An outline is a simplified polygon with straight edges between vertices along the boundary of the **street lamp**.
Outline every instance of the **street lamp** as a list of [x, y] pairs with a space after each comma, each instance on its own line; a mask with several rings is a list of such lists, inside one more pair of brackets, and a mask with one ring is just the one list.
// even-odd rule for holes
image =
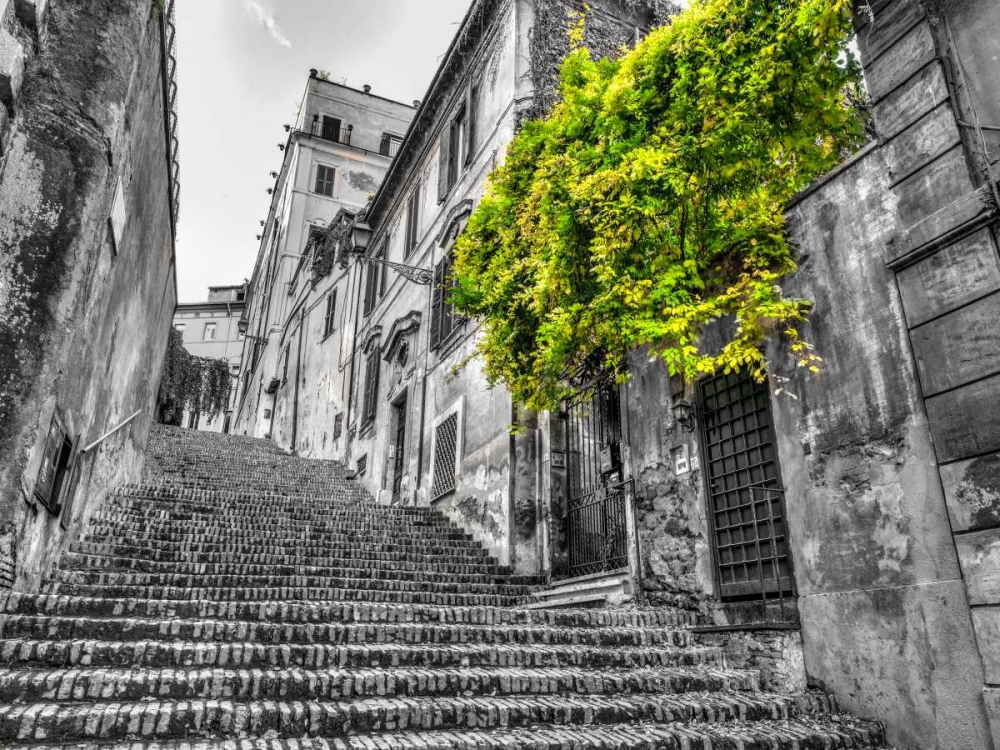
[[672, 406], [672, 411], [677, 423], [681, 425], [687, 432], [694, 432], [694, 405], [684, 397], [675, 400]]
[[419, 285], [431, 285], [433, 281], [433, 275], [429, 270], [409, 265], [397, 263], [374, 257], [364, 257], [374, 233], [372, 228], [366, 219], [366, 211], [362, 210], [354, 220], [351, 231], [351, 239], [355, 255], [361, 261], [369, 264], [386, 266], [395, 270], [406, 279]]

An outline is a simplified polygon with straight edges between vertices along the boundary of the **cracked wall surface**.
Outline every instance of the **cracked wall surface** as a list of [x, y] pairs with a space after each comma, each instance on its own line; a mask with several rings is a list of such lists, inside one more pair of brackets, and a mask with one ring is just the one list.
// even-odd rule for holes
[[[34, 589], [63, 545], [76, 534], [113, 484], [137, 476], [150, 421], [174, 302], [173, 247], [160, 47], [160, 12], [155, 4], [123, 0], [91, 2], [16, 2], [16, 12], [1, 13], [3, 31], [16, 40], [24, 54], [24, 74], [15, 94], [4, 101], [7, 129], [0, 132], [0, 302], [6, 314], [0, 320], [0, 526], [14, 541], [0, 547], [14, 557], [0, 562], [14, 571], [2, 582], [24, 590]], [[80, 448], [140, 408], [145, 410], [131, 426], [78, 460], [79, 475], [69, 494], [61, 522], [38, 502], [33, 491], [52, 414], [58, 413]], [[126, 209], [126, 226], [116, 246], [109, 222], [112, 199], [120, 183]]]

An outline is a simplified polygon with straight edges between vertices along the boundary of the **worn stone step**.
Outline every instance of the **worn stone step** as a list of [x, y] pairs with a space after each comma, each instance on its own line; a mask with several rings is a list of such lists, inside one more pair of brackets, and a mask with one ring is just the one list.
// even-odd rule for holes
[[139, 640], [135, 641], [10, 639], [0, 641], [0, 662], [11, 668], [46, 667], [174, 667], [283, 668], [298, 667], [316, 669], [333, 667], [372, 668], [407, 667], [447, 668], [470, 667], [528, 667], [633, 668], [710, 665], [714, 667], [726, 667], [722, 650], [715, 647], [650, 647], [609, 649], [592, 646], [463, 644], [387, 644], [206, 643], [198, 641]]
[[292, 541], [297, 538], [319, 538], [334, 542], [341, 541], [380, 542], [394, 540], [401, 544], [409, 543], [427, 545], [440, 541], [453, 546], [472, 546], [477, 543], [466, 533], [444, 527], [421, 527], [402, 525], [358, 525], [345, 532], [343, 524], [298, 521], [286, 523], [259, 521], [213, 521], [209, 522], [189, 521], [168, 522], [163, 524], [134, 521], [123, 522], [94, 519], [89, 525], [91, 534], [149, 539], [210, 538], [232, 534], [253, 537], [257, 536], [273, 538], [277, 540]]
[[155, 619], [104, 617], [95, 618], [13, 614], [7, 616], [2, 630], [4, 639], [38, 639], [131, 641], [136, 640], [178, 640], [182, 641], [343, 644], [376, 644], [380, 643], [427, 644], [471, 643], [513, 645], [582, 645], [600, 647], [688, 646], [694, 643], [692, 632], [686, 629], [600, 628], [546, 627], [525, 625], [501, 627], [465, 624], [415, 623], [296, 623], [173, 618]]
[[[267, 539], [262, 537], [240, 537], [238, 542], [221, 535], [216, 538], [170, 538], [152, 539], [136, 535], [123, 538], [115, 538], [110, 541], [120, 547], [131, 546], [146, 548], [155, 544], [157, 548], [169, 550], [213, 551], [237, 553], [267, 550], [278, 552], [294, 550], [324, 552], [355, 555], [369, 552], [378, 553], [382, 552], [418, 554], [423, 555], [466, 556], [472, 559], [489, 557], [488, 551], [471, 543], [456, 542], [444, 543], [398, 543], [391, 541], [347, 541], [340, 543], [329, 542], [324, 539], [294, 538]], [[108, 536], [89, 533], [84, 536], [84, 541], [94, 543], [108, 542]]]
[[161, 587], [168, 588], [181, 587], [194, 591], [238, 586], [258, 588], [330, 588], [369, 591], [428, 592], [447, 594], [463, 594], [496, 595], [514, 597], [529, 593], [529, 586], [478, 582], [418, 580], [411, 578], [378, 578], [364, 575], [364, 571], [358, 569], [359, 576], [339, 576], [319, 574], [292, 575], [204, 574], [163, 573], [63, 570], [56, 570], [48, 583], [70, 584], [105, 587], [112, 589], [126, 587]]
[[488, 556], [486, 550], [463, 552], [459, 555], [440, 552], [417, 553], [410, 550], [395, 550], [385, 551], [374, 549], [355, 550], [342, 553], [318, 545], [297, 547], [269, 545], [263, 550], [259, 544], [230, 544], [230, 549], [218, 550], [205, 550], [203, 545], [178, 546], [168, 547], [161, 545], [155, 548], [127, 543], [104, 543], [85, 541], [71, 544], [69, 550], [73, 553], [113, 556], [144, 560], [206, 562], [224, 562], [237, 559], [245, 562], [282, 564], [287, 561], [331, 561], [335, 560], [356, 561], [364, 560], [366, 564], [389, 565], [402, 563], [420, 565], [432, 563], [447, 565], [458, 564], [495, 567], [499, 570], [510, 570]]
[[[788, 721], [730, 722], [723, 724], [691, 723], [686, 725], [628, 724], [593, 726], [539, 725], [528, 728], [498, 729], [485, 733], [481, 731], [416, 731], [334, 738], [204, 740], [165, 741], [149, 745], [139, 742], [100, 744], [73, 744], [77, 750], [844, 750], [885, 750], [883, 732], [879, 725], [844, 716], [810, 717]], [[12, 744], [9, 750], [48, 750], [53, 746], [32, 744]]]
[[43, 593], [54, 595], [112, 598], [169, 599], [195, 601], [203, 599], [213, 601], [258, 601], [291, 600], [326, 602], [338, 601], [353, 602], [428, 604], [448, 606], [515, 606], [520, 597], [488, 593], [480, 594], [374, 588], [361, 589], [351, 586], [346, 588], [293, 586], [257, 587], [206, 587], [115, 585], [93, 585], [47, 581], [42, 588]]
[[265, 506], [227, 509], [205, 503], [192, 503], [182, 508], [175, 504], [166, 505], [160, 501], [156, 505], [122, 504], [108, 505], [94, 517], [99, 520], [143, 520], [148, 522], [203, 521], [214, 519], [250, 520], [303, 521], [352, 522], [388, 525], [410, 525], [422, 527], [456, 528], [447, 518], [435, 513], [372, 512], [366, 509], [350, 505], [343, 508], [317, 509], [292, 507], [285, 509]]
[[[133, 582], [135, 576], [146, 576], [161, 581], [168, 576], [173, 578], [189, 576], [213, 582], [209, 585], [218, 585], [218, 579], [237, 577], [250, 582], [265, 578], [280, 578], [284, 580], [319, 579], [366, 578], [370, 581], [412, 581], [416, 582], [516, 586], [538, 586], [543, 580], [532, 576], [508, 576], [483, 570], [459, 572], [453, 570], [413, 569], [367, 567], [362, 561], [340, 564], [304, 565], [249, 564], [236, 561], [224, 563], [159, 563], [148, 561], [133, 561], [115, 557], [64, 555], [57, 567], [67, 574], [85, 575], [89, 577], [102, 576], [101, 582]], [[67, 577], [59, 580], [72, 580]]]
[[109, 740], [205, 737], [236, 739], [270, 733], [282, 737], [319, 736], [331, 737], [406, 730], [477, 730], [531, 726], [540, 724], [581, 726], [630, 723], [721, 723], [737, 720], [786, 720], [803, 715], [829, 714], [833, 701], [819, 694], [788, 696], [718, 692], [701, 694], [602, 696], [485, 696], [442, 698], [387, 698], [329, 702], [307, 701], [259, 701], [245, 702], [202, 700], [172, 702], [155, 700], [136, 703], [57, 704], [0, 707], [0, 740], [91, 739]]
[[0, 613], [78, 617], [119, 617], [149, 619], [176, 618], [276, 622], [283, 623], [443, 623], [485, 625], [497, 627], [526, 626], [588, 628], [677, 628], [694, 626], [699, 622], [696, 613], [677, 609], [632, 609], [534, 610], [477, 606], [444, 606], [363, 602], [351, 603], [328, 603], [279, 600], [240, 601], [120, 599], [59, 596], [8, 592], [4, 601], [0, 595]]
[[461, 563], [439, 562], [433, 558], [418, 561], [398, 560], [389, 561], [312, 556], [284, 559], [278, 556], [266, 556], [271, 559], [247, 559], [243, 557], [221, 556], [214, 560], [168, 559], [142, 559], [130, 556], [84, 553], [70, 550], [61, 557], [59, 567], [63, 569], [117, 570], [147, 572], [170, 571], [189, 574], [236, 572], [255, 574], [270, 572], [284, 574], [301, 574], [305, 572], [327, 572], [357, 569], [363, 565], [363, 570], [372, 577], [381, 577], [388, 573], [415, 573], [432, 577], [445, 573], [453, 580], [464, 580], [462, 576], [478, 576], [523, 585], [536, 585], [543, 579], [533, 576], [512, 576], [508, 566], [500, 566], [486, 560], [476, 563], [465, 562]]
[[354, 698], [495, 695], [611, 695], [646, 693], [669, 694], [728, 691], [759, 692], [759, 675], [756, 671], [699, 667], [588, 670], [549, 668], [468, 668], [430, 669], [415, 668], [363, 669], [134, 669], [78, 668], [47, 670], [0, 670], [0, 705], [57, 701], [90, 702], [160, 700], [342, 700]]

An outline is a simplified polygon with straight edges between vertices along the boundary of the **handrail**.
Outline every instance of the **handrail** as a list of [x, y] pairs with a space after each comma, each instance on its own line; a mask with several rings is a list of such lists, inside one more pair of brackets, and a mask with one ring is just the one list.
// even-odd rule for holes
[[145, 410], [141, 408], [117, 426], [103, 435], [95, 441], [79, 451], [82, 454], [88, 453], [134, 420], [138, 416]]

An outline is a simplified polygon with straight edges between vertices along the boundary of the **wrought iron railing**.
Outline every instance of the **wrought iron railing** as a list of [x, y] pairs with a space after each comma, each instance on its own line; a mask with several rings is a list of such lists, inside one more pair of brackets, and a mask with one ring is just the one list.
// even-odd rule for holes
[[178, 121], [177, 46], [176, 38], [177, 32], [175, 16], [176, 0], [167, 0], [163, 5], [163, 61], [166, 82], [165, 86], [168, 142], [170, 165], [170, 177], [171, 203], [175, 227], [179, 216], [179, 144]]
[[567, 516], [567, 537], [569, 541], [569, 567], [571, 577], [616, 570], [627, 567], [629, 537], [627, 519], [627, 504], [632, 501], [633, 481], [628, 479], [570, 500]]

